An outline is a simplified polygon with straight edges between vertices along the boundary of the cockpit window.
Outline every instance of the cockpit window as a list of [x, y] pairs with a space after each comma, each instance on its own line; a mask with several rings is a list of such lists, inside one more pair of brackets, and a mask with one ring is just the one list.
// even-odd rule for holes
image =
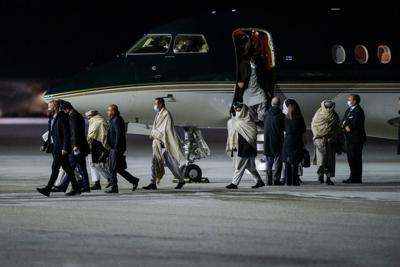
[[178, 34], [175, 39], [174, 49], [174, 53], [207, 53], [209, 52], [209, 48], [205, 38], [204, 35], [200, 34]]
[[168, 34], [148, 34], [136, 43], [128, 52], [128, 54], [163, 54], [168, 52], [170, 45], [172, 37]]

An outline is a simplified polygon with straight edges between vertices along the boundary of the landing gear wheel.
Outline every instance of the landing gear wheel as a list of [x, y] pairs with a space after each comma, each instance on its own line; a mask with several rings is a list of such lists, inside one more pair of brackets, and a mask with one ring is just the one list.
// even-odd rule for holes
[[190, 181], [197, 182], [201, 182], [202, 176], [202, 172], [200, 167], [194, 164], [189, 164], [191, 165], [181, 167], [182, 172], [186, 178], [187, 177], [189, 180]]

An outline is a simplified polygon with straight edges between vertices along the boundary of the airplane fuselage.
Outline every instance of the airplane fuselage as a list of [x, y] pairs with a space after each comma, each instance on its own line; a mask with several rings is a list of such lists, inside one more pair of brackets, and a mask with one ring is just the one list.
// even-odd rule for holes
[[[388, 120], [398, 116], [400, 91], [399, 62], [397, 33], [393, 30], [384, 32], [368, 29], [368, 21], [360, 20], [351, 25], [337, 24], [342, 19], [339, 15], [329, 16], [318, 24], [311, 18], [305, 18], [296, 23], [298, 17], [248, 16], [233, 13], [221, 16], [215, 15], [179, 20], [153, 30], [143, 38], [162, 36], [167, 41], [166, 50], [161, 53], [135, 53], [135, 46], [125, 54], [106, 64], [93, 67], [61, 85], [50, 89], [45, 95], [45, 99], [60, 98], [70, 101], [81, 112], [95, 109], [103, 113], [109, 104], [114, 103], [118, 105], [126, 121], [150, 125], [154, 119], [153, 100], [157, 97], [165, 97], [167, 106], [174, 116], [175, 124], [179, 126], [194, 126], [202, 128], [224, 128], [226, 124], [237, 78], [238, 60], [232, 34], [239, 29], [264, 31], [270, 35], [274, 58], [274, 71], [276, 75], [275, 94], [296, 99], [300, 104], [308, 126], [313, 115], [325, 98], [335, 100], [338, 113], [342, 116], [346, 109], [346, 97], [351, 93], [359, 94], [366, 114], [366, 128], [368, 136], [373, 136], [393, 139], [397, 137], [397, 129], [388, 124]], [[208, 48], [200, 53], [176, 53], [177, 39], [186, 35], [205, 36]], [[389, 62], [383, 62], [383, 58], [378, 52], [385, 47], [390, 48], [391, 52]], [[366, 48], [360, 53], [355, 50]], [[284, 19], [286, 24], [278, 23]], [[339, 45], [341, 49], [332, 50]]]

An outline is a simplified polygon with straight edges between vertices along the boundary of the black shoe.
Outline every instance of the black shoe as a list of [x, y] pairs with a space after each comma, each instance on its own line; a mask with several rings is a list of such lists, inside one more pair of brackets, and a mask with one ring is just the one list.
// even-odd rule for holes
[[139, 187], [138, 186], [139, 179], [131, 185], [134, 186], [132, 188], [132, 192], [135, 191], [137, 191], [135, 190]]
[[[251, 187], [254, 189], [265, 186], [265, 183], [264, 182], [260, 180], [261, 181], [259, 181], [253, 186]], [[271, 180], [271, 184], [272, 186], [272, 182]]]
[[53, 189], [52, 187], [51, 192], [66, 192], [66, 189], [63, 188], [59, 186], [53, 186]]
[[119, 193], [118, 186], [111, 186], [111, 187], [104, 191], [106, 193]]
[[68, 196], [72, 196], [79, 195], [82, 193], [80, 192], [82, 191], [73, 189], [64, 195]]
[[111, 187], [112, 184], [109, 182], [106, 186], [105, 188], [107, 188]]
[[327, 177], [326, 182], [327, 185], [334, 185], [334, 183], [335, 182], [331, 181], [329, 177]]
[[148, 186], [144, 186], [143, 189], [148, 190], [157, 190], [157, 188], [156, 184], [149, 184]]
[[285, 184], [283, 183], [279, 180], [275, 180], [274, 183], [275, 186], [281, 186]]
[[94, 182], [96, 183], [91, 187], [89, 188], [92, 190], [101, 190], [101, 186], [99, 181], [96, 181], [98, 182]]
[[230, 183], [232, 184], [230, 184], [227, 186], [225, 187], [228, 189], [238, 189], [238, 186], [234, 184]]
[[49, 197], [50, 195], [51, 190], [47, 187], [42, 187], [44, 188], [36, 188], [37, 191], [43, 195]]
[[185, 183], [185, 181], [181, 182], [179, 182], [175, 188], [176, 189], [181, 189]]
[[322, 184], [324, 183], [324, 176], [323, 175], [318, 177], [318, 181]]

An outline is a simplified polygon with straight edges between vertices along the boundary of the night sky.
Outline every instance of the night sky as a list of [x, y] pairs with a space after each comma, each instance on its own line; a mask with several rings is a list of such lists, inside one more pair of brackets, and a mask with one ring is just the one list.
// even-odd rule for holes
[[125, 2], [111, 1], [82, 1], [78, 2], [68, 1], [54, 1], [50, 2], [32, 1], [0, 1], [0, 30], [1, 34], [0, 51], [0, 78], [51, 78], [69, 75], [81, 70], [91, 62], [98, 63], [108, 60], [118, 54], [127, 50], [142, 34], [153, 27], [182, 16], [207, 12], [218, 6], [206, 1], [201, 8], [192, 5], [179, 8], [181, 4], [177, 1], [165, 1], [169, 4], [161, 4], [155, 1], [149, 1], [138, 6], [136, 1]]
[[[311, 2], [303, 1], [294, 6], [292, 1], [230, 1], [228, 6], [216, 0], [178, 1], [171, 0], [165, 1], [118, 1], [114, 0], [102, 1], [38, 1], [0, 0], [0, 79], [17, 78], [39, 78], [53, 79], [68, 76], [80, 71], [90, 63], [100, 63], [108, 60], [125, 51], [135, 43], [147, 30], [180, 17], [210, 12], [214, 10], [227, 11], [233, 8], [240, 10], [254, 8], [275, 9], [281, 12], [295, 11], [300, 13], [313, 12], [319, 12], [318, 9], [325, 10], [331, 5], [324, 2], [324, 7], [317, 6]], [[366, 8], [366, 2], [358, 7], [352, 7], [357, 13], [362, 12], [361, 8]], [[334, 6], [341, 5], [336, 1], [330, 1]]]

